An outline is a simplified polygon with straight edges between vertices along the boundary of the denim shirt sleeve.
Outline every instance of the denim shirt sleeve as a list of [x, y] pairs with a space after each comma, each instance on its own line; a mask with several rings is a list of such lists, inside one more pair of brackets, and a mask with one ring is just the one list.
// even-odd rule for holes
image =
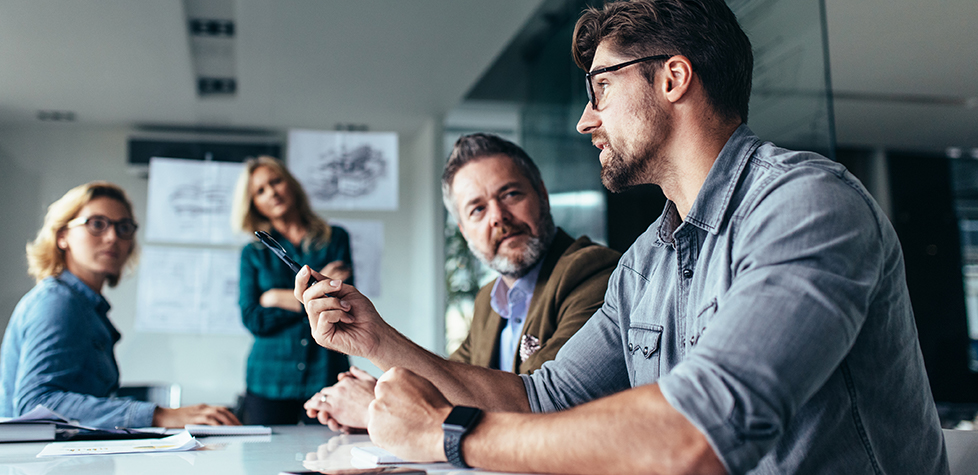
[[795, 413], [822, 387], [852, 348], [863, 324], [883, 268], [882, 235], [878, 210], [840, 176], [802, 167], [777, 178], [739, 208], [729, 222], [735, 235], [730, 253], [731, 286], [719, 296], [714, 315], [686, 359], [658, 381], [666, 400], [704, 433], [730, 473], [748, 472], [774, 445]]
[[101, 397], [84, 392], [87, 388], [95, 392], [113, 392], [118, 386], [117, 370], [105, 367], [108, 361], [114, 361], [112, 340], [94, 335], [93, 326], [84, 316], [93, 312], [76, 299], [48, 298], [40, 299], [27, 309], [21, 333], [21, 343], [13, 396], [15, 411], [20, 415], [40, 404], [71, 419], [79, 421], [82, 425], [105, 428], [124, 427], [150, 427], [156, 404], [123, 398]]
[[612, 273], [605, 296], [604, 304], [559, 350], [555, 359], [544, 363], [541, 368], [530, 375], [521, 374], [532, 412], [552, 412], [566, 409], [629, 388], [630, 384], [624, 360], [625, 356], [619, 324], [613, 315], [617, 315], [617, 293], [620, 266]]

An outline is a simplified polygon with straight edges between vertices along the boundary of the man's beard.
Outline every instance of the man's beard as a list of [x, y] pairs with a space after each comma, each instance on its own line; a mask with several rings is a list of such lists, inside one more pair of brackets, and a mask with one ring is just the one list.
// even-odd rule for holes
[[[643, 119], [649, 124], [649, 128], [656, 137], [648, 137], [656, 142], [646, 141], [642, 150], [634, 150], [630, 159], [626, 161], [624, 154], [618, 147], [611, 147], [608, 158], [601, 170], [601, 179], [604, 186], [613, 193], [617, 193], [633, 186], [648, 183], [657, 183], [661, 174], [660, 169], [662, 165], [661, 150], [661, 145], [670, 125], [663, 109], [655, 100], [650, 98], [648, 107]], [[600, 129], [592, 133], [592, 140], [598, 137], [610, 145], [609, 137]]]
[[[470, 250], [483, 264], [504, 276], [514, 278], [519, 278], [525, 275], [542, 259], [549, 247], [555, 234], [555, 226], [549, 208], [547, 206], [542, 212], [536, 228], [540, 230], [539, 236], [530, 236], [525, 246], [517, 256], [511, 259], [502, 255], [498, 252], [499, 242], [506, 236], [504, 232], [498, 239], [494, 239], [491, 245], [498, 250], [492, 259], [474, 247], [471, 241], [467, 243]], [[531, 233], [529, 226], [521, 224], [514, 226], [510, 226], [508, 230], [516, 230], [528, 235]]]

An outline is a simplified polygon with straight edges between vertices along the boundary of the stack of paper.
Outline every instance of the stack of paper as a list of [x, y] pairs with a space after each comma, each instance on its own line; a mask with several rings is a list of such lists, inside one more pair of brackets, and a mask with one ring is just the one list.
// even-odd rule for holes
[[184, 431], [178, 434], [163, 438], [131, 440], [96, 441], [74, 442], [56, 442], [47, 445], [36, 457], [42, 457], [72, 455], [86, 455], [165, 452], [194, 450], [202, 446], [189, 432]]
[[406, 461], [381, 448], [374, 446], [356, 446], [351, 449], [354, 465], [361, 464], [367, 466], [374, 465], [407, 463]]

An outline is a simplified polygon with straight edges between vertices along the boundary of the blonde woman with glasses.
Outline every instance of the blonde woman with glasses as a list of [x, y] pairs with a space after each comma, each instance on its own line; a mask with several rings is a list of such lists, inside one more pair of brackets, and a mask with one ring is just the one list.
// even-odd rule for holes
[[102, 294], [103, 286], [115, 287], [123, 269], [134, 264], [136, 251], [135, 233], [138, 227], [133, 217], [132, 205], [125, 192], [116, 185], [105, 182], [92, 182], [72, 189], [50, 206], [36, 238], [27, 245], [28, 272], [38, 284], [20, 300], [8, 324], [0, 351], [0, 416], [9, 417], [19, 416], [41, 405], [83, 425], [101, 428], [158, 426], [165, 427], [182, 427], [186, 424], [230, 425], [240, 423], [227, 408], [203, 404], [175, 409], [159, 407], [152, 403], [112, 397], [119, 387], [119, 372], [113, 349], [121, 336], [107, 316], [110, 306]]

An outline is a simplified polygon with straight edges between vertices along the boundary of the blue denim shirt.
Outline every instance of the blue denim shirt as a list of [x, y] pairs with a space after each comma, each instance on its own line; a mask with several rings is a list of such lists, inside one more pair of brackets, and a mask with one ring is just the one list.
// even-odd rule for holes
[[68, 271], [63, 271], [59, 276], [45, 278], [20, 300], [8, 324], [0, 351], [0, 417], [15, 417], [27, 412], [39, 404], [83, 425], [102, 428], [151, 426], [156, 404], [112, 397], [119, 387], [119, 373], [113, 350], [121, 336], [106, 316], [110, 306], [104, 298]]
[[892, 226], [868, 193], [841, 165], [811, 153], [789, 151], [761, 141], [742, 125], [722, 149], [684, 222], [670, 201], [662, 214], [623, 256], [609, 283], [604, 305], [549, 363], [530, 376], [522, 375], [533, 411], [557, 411], [631, 387], [657, 382], [667, 401], [703, 433], [730, 473], [871, 473], [942, 474], [948, 472], [946, 449], [921, 356], [905, 278], [902, 251]]

